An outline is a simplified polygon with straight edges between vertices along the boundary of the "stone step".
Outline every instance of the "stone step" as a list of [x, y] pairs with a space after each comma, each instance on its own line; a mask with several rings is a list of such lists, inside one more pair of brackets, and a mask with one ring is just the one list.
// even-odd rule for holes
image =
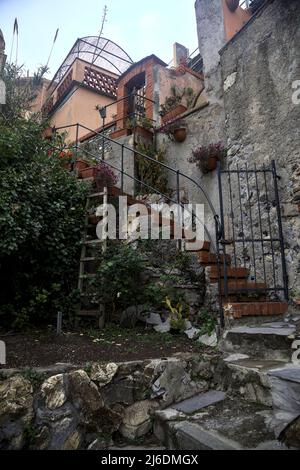
[[231, 355], [223, 360], [223, 365], [219, 364], [218, 378], [218, 382], [230, 397], [239, 397], [246, 401], [272, 407], [273, 403], [271, 388], [271, 384], [269, 374], [273, 371], [280, 370], [286, 368], [292, 367], [292, 364], [284, 363], [280, 361], [252, 359], [248, 357], [240, 355]]
[[283, 367], [279, 369], [271, 370], [268, 373], [268, 377], [271, 389], [272, 399], [273, 403], [274, 417], [273, 423], [274, 423], [276, 435], [279, 435], [284, 428], [295, 419], [300, 416], [300, 366], [291, 364], [287, 367]]
[[232, 302], [230, 305], [230, 311], [228, 314], [228, 316], [238, 319], [247, 316], [266, 316], [283, 315], [287, 312], [288, 308], [288, 302], [268, 302], [270, 301], [262, 302], [248, 301], [236, 303]]
[[272, 410], [264, 406], [229, 398], [225, 398], [207, 406], [195, 411], [192, 415], [173, 409], [156, 412], [154, 418], [154, 432], [156, 436], [168, 449], [189, 450], [241, 450], [245, 449], [258, 450], [264, 449], [268, 450], [287, 449], [278, 442], [270, 423], [272, 419]]
[[[242, 268], [228, 267], [227, 270], [227, 277], [230, 279], [247, 279], [249, 275], [249, 270], [246, 268]], [[217, 283], [218, 281], [219, 276], [218, 267], [216, 266], [212, 266], [207, 268], [209, 277], [211, 283]], [[222, 278], [224, 278], [224, 267], [221, 267], [220, 271], [221, 277]]]
[[200, 394], [188, 399], [181, 402], [173, 405], [171, 408], [183, 413], [188, 414], [192, 414], [201, 409], [224, 400], [225, 396], [224, 392], [220, 391], [211, 391], [206, 393]]
[[282, 361], [285, 362], [290, 362], [292, 357], [292, 344], [295, 338], [296, 329], [295, 325], [291, 325], [279, 322], [274, 324], [262, 325], [258, 327], [252, 326], [243, 326], [233, 328], [225, 332], [219, 346], [220, 350], [225, 353], [232, 354], [243, 354], [253, 359]]

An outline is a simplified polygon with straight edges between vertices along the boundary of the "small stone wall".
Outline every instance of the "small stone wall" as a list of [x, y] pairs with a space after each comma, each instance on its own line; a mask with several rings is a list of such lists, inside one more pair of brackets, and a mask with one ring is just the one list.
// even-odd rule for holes
[[134, 441], [150, 432], [153, 428], [151, 415], [154, 410], [162, 409], [211, 388], [218, 357], [218, 353], [214, 355], [181, 355], [177, 358], [143, 361], [115, 364], [94, 363], [80, 368], [70, 365], [58, 365], [52, 368], [28, 370], [1, 370], [0, 375], [0, 449], [18, 450], [23, 449], [50, 449], [54, 450], [99, 449], [111, 446], [114, 433], [119, 432], [127, 441]]

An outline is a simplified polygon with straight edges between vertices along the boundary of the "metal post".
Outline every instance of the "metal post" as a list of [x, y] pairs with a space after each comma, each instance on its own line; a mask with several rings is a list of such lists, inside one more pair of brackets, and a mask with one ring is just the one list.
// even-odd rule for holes
[[228, 298], [228, 280], [227, 271], [226, 254], [225, 233], [224, 211], [223, 194], [222, 187], [221, 168], [221, 164], [222, 163], [218, 162], [218, 166], [217, 168], [218, 174], [219, 196], [220, 210], [221, 222], [220, 220], [221, 226], [221, 243], [223, 247], [224, 265], [224, 294], [225, 298]]
[[289, 282], [286, 263], [285, 252], [285, 246], [283, 233], [282, 218], [278, 187], [276, 165], [274, 160], [272, 160], [271, 164], [273, 177], [274, 181], [274, 185], [276, 204], [278, 219], [278, 227], [280, 243], [281, 253], [282, 264], [282, 268], [284, 287], [285, 300], [288, 302], [289, 300], [289, 290], [288, 286]]
[[57, 317], [57, 334], [60, 335], [62, 334], [62, 312], [58, 312]]
[[72, 172], [75, 172], [76, 168], [76, 163], [78, 158], [79, 140], [79, 125], [77, 122], [76, 127], [76, 137], [75, 154], [75, 160], [74, 158], [73, 163], [71, 169]]
[[217, 249], [216, 255], [217, 259], [218, 277], [218, 281], [219, 303], [220, 325], [221, 329], [224, 329], [225, 325], [225, 321], [224, 314], [222, 296], [221, 287], [221, 269], [220, 248], [220, 223], [219, 218], [216, 214], [215, 218], [215, 222], [216, 244], [216, 251]]
[[105, 117], [103, 117], [102, 120], [102, 159], [104, 162], [105, 154], [105, 137], [104, 133], [105, 123]]
[[[181, 171], [177, 170], [176, 177], [176, 184], [177, 202], [177, 206], [178, 204], [177, 211], [177, 220], [180, 225], [181, 240], [180, 238], [178, 241], [178, 249], [181, 250], [182, 250], [182, 238], [183, 230], [182, 221], [182, 217], [180, 217], [180, 212], [178, 212], [182, 209], [179, 209], [181, 205], [180, 196], [180, 172]], [[175, 225], [174, 226], [174, 235], [175, 235], [177, 231]]]
[[121, 188], [122, 194], [124, 191], [124, 144], [122, 144], [121, 151]]

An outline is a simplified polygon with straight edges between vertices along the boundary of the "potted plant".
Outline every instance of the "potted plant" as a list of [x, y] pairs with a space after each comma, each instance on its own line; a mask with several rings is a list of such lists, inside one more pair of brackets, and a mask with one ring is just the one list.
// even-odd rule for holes
[[126, 126], [126, 128], [134, 132], [135, 134], [145, 138], [152, 139], [153, 137], [153, 123], [149, 118], [143, 117], [136, 117], [127, 119]]
[[85, 160], [81, 159], [82, 158], [77, 158], [76, 163], [76, 168], [80, 173], [83, 169], [84, 170], [90, 167], [91, 166], [90, 163]]
[[[164, 104], [161, 105], [160, 113], [162, 120], [163, 124], [167, 123], [173, 120], [178, 116], [186, 112], [189, 108], [193, 107], [195, 96], [193, 89], [189, 87], [181, 89], [175, 86], [171, 86], [171, 96], [167, 97]], [[182, 104], [183, 97], [185, 98], [186, 106]]]
[[208, 145], [209, 146], [200, 146], [192, 151], [192, 156], [187, 160], [191, 163], [195, 163], [198, 167], [203, 173], [207, 173], [213, 171], [217, 168], [217, 162], [221, 160], [226, 154], [226, 150], [222, 142], [217, 143]]
[[188, 320], [190, 312], [189, 311], [189, 307], [186, 305], [179, 302], [174, 308], [172, 305], [170, 298], [166, 297], [165, 302], [164, 302], [166, 305], [170, 313], [170, 318], [169, 316], [170, 324], [171, 328], [170, 333], [175, 334], [179, 334], [183, 332], [186, 328], [186, 321]]
[[59, 157], [62, 167], [66, 169], [71, 169], [71, 165], [73, 157], [73, 153], [70, 151], [62, 151], [59, 153]]
[[185, 141], [187, 136], [187, 126], [184, 120], [177, 120], [164, 125], [160, 130], [160, 131], [168, 136], [170, 140], [175, 141], [179, 143], [181, 143]]
[[96, 165], [93, 169], [93, 176], [95, 180], [97, 188], [101, 191], [104, 187], [111, 186], [115, 186], [117, 183], [119, 178], [117, 176], [109, 165], [103, 161], [102, 161]]

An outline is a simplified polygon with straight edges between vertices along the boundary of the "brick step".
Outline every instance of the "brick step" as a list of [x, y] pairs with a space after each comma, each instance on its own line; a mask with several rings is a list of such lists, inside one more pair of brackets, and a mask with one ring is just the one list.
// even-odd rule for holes
[[[201, 265], [206, 266], [216, 265], [217, 263], [217, 255], [212, 253], [206, 252], [199, 252], [198, 255], [198, 259], [201, 264]], [[231, 263], [231, 259], [230, 255], [226, 255], [226, 263], [229, 264]], [[220, 257], [221, 263], [224, 263], [224, 255], [221, 255]]]
[[238, 303], [231, 303], [231, 312], [232, 313], [228, 314], [234, 318], [241, 318], [247, 316], [269, 316], [282, 315], [286, 313], [288, 309], [288, 303], [284, 302], [247, 302], [243, 303], [242, 302]]
[[[237, 303], [262, 302], [266, 302], [268, 301], [268, 297], [262, 293], [249, 292], [247, 295], [247, 293], [235, 295], [231, 294], [226, 297], [226, 302], [231, 304], [233, 303]], [[223, 293], [222, 297], [225, 299], [225, 295]]]
[[[227, 270], [227, 277], [230, 279], [247, 279], [249, 275], [249, 270], [246, 268], [242, 268], [228, 267]], [[217, 283], [218, 281], [219, 276], [218, 267], [216, 266], [212, 266], [209, 268], [209, 272], [210, 282], [213, 283]], [[220, 270], [221, 274], [221, 278], [224, 278], [224, 267], [222, 266]]]
[[[256, 293], [260, 294], [265, 293], [265, 292], [267, 288], [267, 284], [263, 283], [259, 283], [247, 281], [246, 279], [239, 280], [235, 279], [237, 280], [228, 280], [228, 294], [234, 293], [251, 294], [256, 294]], [[223, 295], [225, 291], [225, 282], [223, 279], [221, 282], [221, 291]]]

